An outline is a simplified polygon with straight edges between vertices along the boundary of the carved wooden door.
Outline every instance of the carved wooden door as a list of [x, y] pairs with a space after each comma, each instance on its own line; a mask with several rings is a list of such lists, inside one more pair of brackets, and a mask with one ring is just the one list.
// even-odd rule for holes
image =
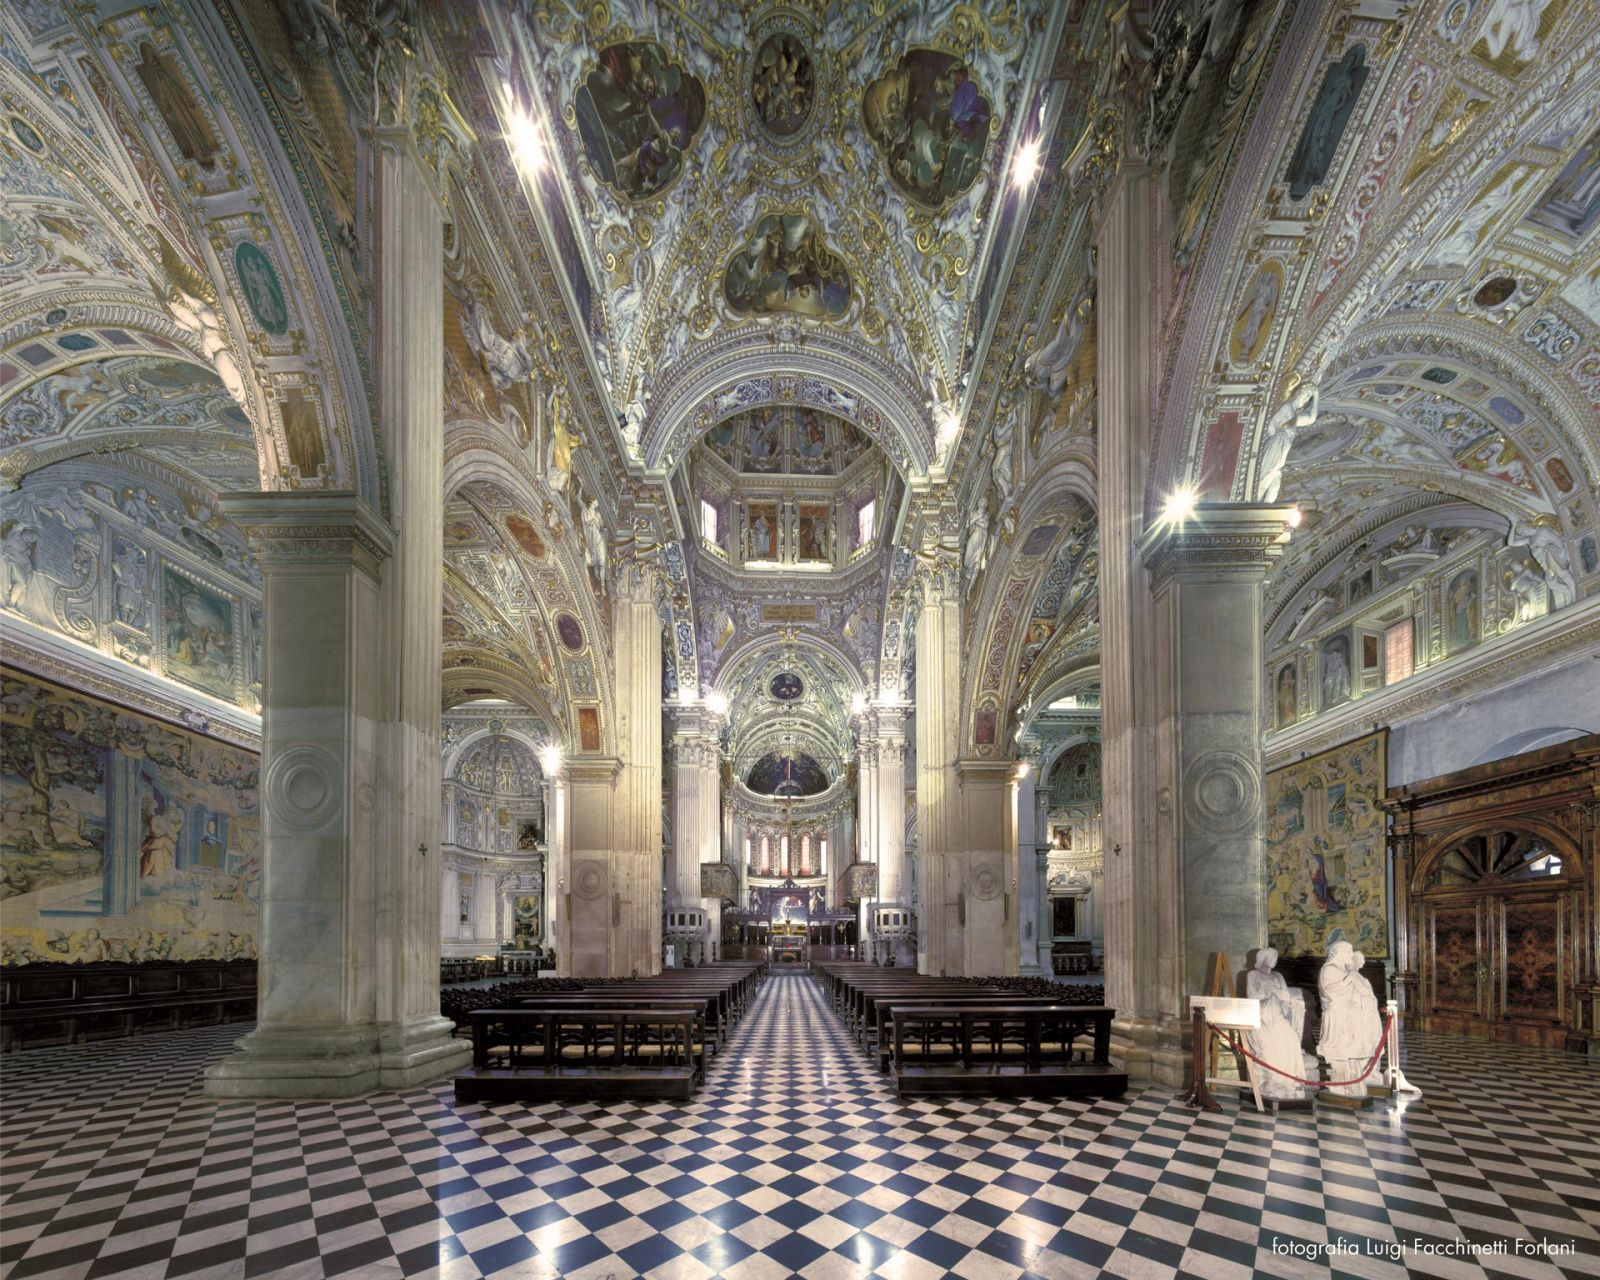
[[1538, 833], [1501, 826], [1455, 837], [1430, 860], [1420, 897], [1420, 972], [1424, 1025], [1434, 1029], [1537, 1044], [1560, 1044], [1575, 1009], [1573, 986], [1578, 969], [1582, 913], [1582, 885], [1564, 856]]

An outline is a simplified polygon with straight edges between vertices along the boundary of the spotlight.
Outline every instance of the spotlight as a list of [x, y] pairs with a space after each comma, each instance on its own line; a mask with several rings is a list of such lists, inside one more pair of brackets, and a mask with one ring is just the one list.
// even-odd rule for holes
[[715, 715], [721, 717], [726, 716], [729, 706], [727, 696], [719, 690], [712, 690], [705, 695], [705, 705]]
[[517, 163], [527, 174], [536, 175], [542, 171], [546, 162], [545, 144], [538, 125], [530, 113], [519, 107], [513, 109], [506, 136]]
[[1025, 780], [1029, 775], [1031, 771], [1030, 761], [1024, 760], [1018, 763], [1017, 776], [1018, 780]]
[[561, 748], [558, 744], [550, 744], [543, 748], [540, 753], [542, 768], [547, 775], [558, 773], [562, 766], [563, 756]]
[[1304, 514], [1297, 505], [1291, 509], [1287, 516], [1287, 520], [1288, 526], [1292, 529], [1296, 529], [1300, 528], [1304, 521]]
[[1196, 514], [1198, 503], [1198, 491], [1189, 485], [1174, 491], [1167, 500], [1162, 512], [1162, 521], [1168, 524], [1182, 524]]
[[1012, 181], [1013, 185], [1020, 190], [1029, 186], [1037, 175], [1040, 167], [1040, 140], [1035, 138], [1020, 146], [1013, 160]]
[[863, 714], [867, 707], [867, 701], [866, 696], [863, 692], [857, 691], [853, 696], [851, 704], [850, 713], [853, 716], [859, 716]]
[[959, 412], [952, 406], [946, 406], [939, 415], [937, 440], [941, 448], [948, 448], [953, 442], [959, 433], [961, 425], [961, 418]]

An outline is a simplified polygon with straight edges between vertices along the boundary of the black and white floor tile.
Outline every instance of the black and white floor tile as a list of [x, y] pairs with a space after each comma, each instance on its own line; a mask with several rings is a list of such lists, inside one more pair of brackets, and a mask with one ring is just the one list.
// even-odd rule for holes
[[[805, 1280], [1060, 1277], [1441, 1276], [1600, 1276], [1600, 1072], [1578, 1056], [1413, 1038], [1405, 1069], [1425, 1095], [1403, 1109], [1261, 1115], [1228, 1099], [1221, 1115], [1197, 1115], [1163, 1089], [1109, 1101], [896, 1100], [803, 974], [771, 977], [691, 1104], [455, 1105], [449, 1081], [409, 1093], [330, 1103], [214, 1103], [203, 1096], [199, 1073], [242, 1033], [238, 1026], [11, 1056], [0, 1064], [0, 1280], [179, 1277], [514, 1277]], [[1567, 1247], [1546, 1256], [1519, 1252], [1517, 1241]]]

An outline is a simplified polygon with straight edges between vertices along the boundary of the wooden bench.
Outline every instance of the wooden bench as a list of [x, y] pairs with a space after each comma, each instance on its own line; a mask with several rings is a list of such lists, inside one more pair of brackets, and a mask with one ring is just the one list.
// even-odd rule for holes
[[890, 1069], [893, 1053], [894, 1036], [893, 1023], [896, 1010], [903, 1009], [910, 1011], [927, 1008], [959, 1008], [992, 1009], [998, 1005], [1010, 1006], [1049, 1007], [1055, 1003], [1046, 997], [1017, 996], [1010, 993], [999, 999], [993, 993], [961, 999], [945, 999], [935, 998], [913, 999], [886, 998], [878, 1002], [879, 1031], [874, 1042], [866, 1046], [870, 1052], [875, 1052], [879, 1071], [886, 1072]]
[[125, 1037], [203, 1025], [252, 1020], [256, 1015], [257, 962], [252, 959], [227, 961], [66, 964], [42, 964], [8, 967], [0, 972], [0, 1045], [5, 1051]]
[[1119, 1097], [1127, 1088], [1127, 1074], [1112, 1067], [1109, 1058], [1110, 1026], [1114, 1011], [1100, 1006], [971, 1004], [895, 1008], [893, 1012], [891, 1072], [897, 1094], [977, 1092], [1003, 1095]]
[[703, 1019], [695, 1007], [663, 1008], [582, 1009], [528, 1007], [472, 1011], [473, 1067], [454, 1079], [457, 1101], [535, 1101], [558, 1099], [666, 1098], [686, 1101], [705, 1078], [705, 1036]]

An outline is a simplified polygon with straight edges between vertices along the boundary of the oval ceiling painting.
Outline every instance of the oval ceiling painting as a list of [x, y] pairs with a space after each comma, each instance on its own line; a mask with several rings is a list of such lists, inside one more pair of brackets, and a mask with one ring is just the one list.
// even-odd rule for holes
[[753, 65], [751, 93], [756, 112], [763, 125], [777, 136], [787, 138], [798, 132], [810, 116], [814, 102], [813, 63], [809, 52], [796, 37], [785, 31], [768, 36], [756, 53]]
[[804, 752], [791, 756], [770, 753], [758, 760], [747, 775], [746, 784], [751, 791], [757, 794], [781, 797], [801, 797], [819, 794], [827, 789], [829, 782], [822, 768], [814, 758]]
[[970, 189], [981, 170], [991, 127], [992, 108], [966, 63], [951, 55], [927, 49], [911, 49], [895, 65], [869, 84], [863, 93], [862, 108], [865, 128], [888, 160], [891, 181], [906, 197], [925, 207], [938, 209]]
[[573, 615], [564, 612], [556, 615], [554, 620], [556, 629], [563, 645], [571, 651], [576, 652], [584, 648], [584, 638], [581, 626]]
[[799, 676], [789, 671], [775, 675], [768, 686], [772, 696], [779, 701], [789, 702], [798, 699], [804, 693], [804, 684]]
[[820, 227], [808, 216], [800, 214], [770, 214], [759, 219], [751, 236], [724, 269], [723, 293], [730, 308], [740, 315], [790, 313], [824, 319], [840, 317], [849, 307], [852, 285], [844, 261], [826, 245]]
[[601, 180], [630, 200], [642, 201], [660, 193], [682, 174], [685, 154], [706, 120], [706, 94], [701, 80], [669, 60], [663, 47], [651, 42], [625, 42], [609, 46], [600, 53], [598, 64], [575, 95], [574, 112], [585, 151]]

